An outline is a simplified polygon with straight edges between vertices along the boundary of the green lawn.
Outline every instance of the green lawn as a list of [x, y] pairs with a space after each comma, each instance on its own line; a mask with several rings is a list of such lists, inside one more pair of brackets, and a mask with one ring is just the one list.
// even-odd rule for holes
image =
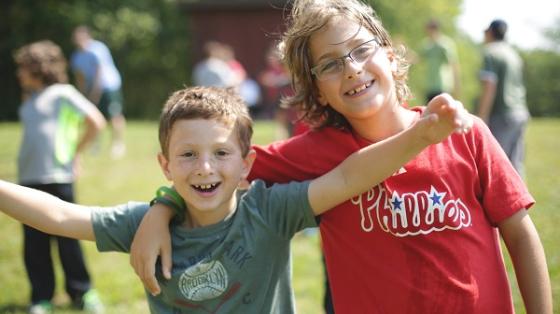
[[[117, 161], [110, 160], [106, 147], [108, 134], [104, 134], [102, 149], [96, 154], [89, 154], [84, 158], [82, 174], [77, 184], [77, 199], [82, 204], [112, 205], [130, 200], [150, 200], [156, 187], [167, 183], [159, 170], [155, 156], [158, 150], [157, 137], [157, 127], [155, 122], [134, 122], [129, 122], [127, 133], [128, 152], [125, 158]], [[554, 283], [560, 283], [560, 229], [554, 226], [560, 221], [560, 195], [556, 191], [560, 183], [560, 139], [560, 119], [535, 119], [531, 122], [528, 134], [527, 179], [530, 189], [538, 201], [531, 213], [545, 246], [553, 288], [556, 309], [560, 309], [560, 285]], [[128, 263], [128, 255], [116, 253], [97, 253], [94, 244], [83, 242], [88, 263], [94, 282], [107, 306], [109, 313], [148, 313], [142, 287]], [[0, 213], [0, 313], [24, 313], [29, 294], [27, 279], [23, 267], [21, 247], [22, 239], [21, 226]], [[317, 236], [297, 235], [293, 242], [294, 266], [294, 283], [299, 313], [320, 313], [322, 307], [323, 277]], [[0, 179], [15, 181], [16, 158], [20, 134], [19, 124], [14, 123], [0, 123]], [[275, 127], [272, 123], [256, 122], [254, 143], [267, 143], [274, 137]], [[78, 313], [66, 307], [67, 302], [63, 290], [61, 269], [57, 267], [58, 280], [56, 302], [59, 306], [56, 313]], [[514, 286], [514, 297], [518, 313], [523, 313], [518, 290]], [[508, 268], [512, 270], [508, 260]]]

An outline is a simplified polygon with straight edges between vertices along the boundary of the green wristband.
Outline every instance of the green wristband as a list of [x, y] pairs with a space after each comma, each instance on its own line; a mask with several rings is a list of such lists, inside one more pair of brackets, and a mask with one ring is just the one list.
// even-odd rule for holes
[[173, 189], [166, 186], [161, 186], [156, 192], [156, 198], [159, 197], [168, 197], [183, 211], [186, 209], [186, 205], [182, 197]]
[[173, 210], [177, 217], [179, 222], [183, 221], [185, 217], [186, 206], [185, 202], [181, 196], [173, 189], [166, 186], [161, 186], [156, 192], [156, 196], [152, 202], [158, 202], [168, 206]]
[[174, 218], [173, 216], [173, 221], [178, 222], [176, 223], [181, 223], [184, 221], [185, 217], [185, 208], [181, 209], [175, 202], [168, 198], [166, 198], [162, 196], [157, 196], [150, 202], [150, 206], [152, 206], [157, 203], [159, 203], [167, 206], [171, 208], [175, 214]]

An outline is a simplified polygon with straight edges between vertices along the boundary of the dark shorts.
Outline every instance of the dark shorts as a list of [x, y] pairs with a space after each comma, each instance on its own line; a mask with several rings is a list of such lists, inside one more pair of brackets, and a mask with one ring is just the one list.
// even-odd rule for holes
[[122, 115], [123, 107], [123, 101], [122, 94], [120, 90], [113, 91], [103, 91], [99, 102], [98, 107], [106, 119], [110, 119], [114, 117]]

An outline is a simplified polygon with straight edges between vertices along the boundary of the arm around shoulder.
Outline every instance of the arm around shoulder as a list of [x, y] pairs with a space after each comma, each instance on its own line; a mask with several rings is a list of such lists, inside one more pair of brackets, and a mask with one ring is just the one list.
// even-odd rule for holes
[[552, 314], [552, 302], [551, 287], [545, 255], [543, 247], [536, 229], [526, 210], [524, 208], [512, 216], [499, 223], [498, 227], [512, 260], [521, 294], [526, 308], [526, 313], [530, 314], [535, 313]]

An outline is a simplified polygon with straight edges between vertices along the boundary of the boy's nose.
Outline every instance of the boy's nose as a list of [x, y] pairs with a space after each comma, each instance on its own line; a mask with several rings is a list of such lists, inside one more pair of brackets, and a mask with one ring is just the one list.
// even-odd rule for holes
[[213, 167], [213, 163], [211, 159], [203, 157], [199, 159], [199, 161], [197, 169], [197, 175], [202, 176], [213, 174], [214, 170]]

